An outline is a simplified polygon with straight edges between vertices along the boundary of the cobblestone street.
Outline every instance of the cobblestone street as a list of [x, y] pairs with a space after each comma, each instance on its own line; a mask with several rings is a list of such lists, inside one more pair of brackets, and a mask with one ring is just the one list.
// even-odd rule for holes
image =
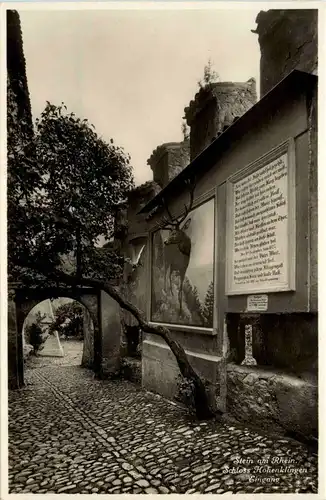
[[26, 374], [27, 386], [22, 390], [9, 393], [9, 493], [214, 493], [317, 492], [317, 457], [300, 444], [283, 438], [276, 439], [239, 427], [211, 422], [199, 422], [190, 417], [189, 412], [139, 388], [128, 382], [95, 380], [91, 371], [77, 366], [80, 361], [77, 351], [72, 352], [64, 358], [37, 358], [30, 364]]

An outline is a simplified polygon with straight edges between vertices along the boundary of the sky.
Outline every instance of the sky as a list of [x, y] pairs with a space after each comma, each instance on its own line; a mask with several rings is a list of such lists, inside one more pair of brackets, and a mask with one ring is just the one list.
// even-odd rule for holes
[[70, 111], [94, 124], [97, 133], [108, 142], [111, 138], [131, 156], [136, 186], [152, 178], [152, 171], [146, 162], [153, 150], [162, 143], [182, 140], [181, 126], [185, 108], [194, 97], [198, 89], [198, 81], [202, 78], [205, 66], [210, 58], [214, 69], [218, 72], [221, 81], [246, 81], [251, 77], [259, 78], [259, 48], [257, 36], [250, 31], [256, 27], [255, 20], [260, 9], [258, 5], [256, 10], [116, 10], [76, 10], [70, 11], [20, 10], [28, 82], [34, 120], [40, 115], [47, 101], [57, 105], [64, 102]]

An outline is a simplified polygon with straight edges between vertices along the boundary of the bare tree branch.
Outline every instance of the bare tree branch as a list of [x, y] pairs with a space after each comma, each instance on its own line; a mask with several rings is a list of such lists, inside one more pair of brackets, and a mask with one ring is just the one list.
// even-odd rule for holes
[[29, 265], [25, 262], [24, 261], [16, 264], [31, 268], [58, 282], [62, 282], [73, 287], [84, 286], [94, 288], [105, 292], [118, 303], [121, 308], [131, 313], [138, 322], [140, 329], [145, 332], [155, 334], [164, 339], [176, 358], [181, 373], [184, 377], [192, 382], [194, 387], [194, 395], [196, 414], [199, 419], [207, 419], [217, 415], [211, 407], [204, 383], [192, 367], [182, 346], [176, 340], [172, 339], [170, 331], [166, 327], [149, 324], [145, 319], [143, 312], [123, 297], [117, 288], [110, 284], [97, 279], [87, 278], [79, 278], [76, 276], [72, 276], [60, 270], [45, 272], [44, 269], [37, 269], [37, 263]]
[[177, 227], [178, 223], [173, 221], [175, 220], [174, 219], [170, 211], [167, 203], [165, 198], [163, 197], [162, 199], [164, 208], [168, 215], [169, 219], [169, 224], [173, 227]]

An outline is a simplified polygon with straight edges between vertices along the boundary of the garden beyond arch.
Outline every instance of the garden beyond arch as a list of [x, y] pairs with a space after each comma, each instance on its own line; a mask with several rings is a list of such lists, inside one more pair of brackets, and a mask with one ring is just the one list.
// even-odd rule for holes
[[93, 345], [93, 350], [89, 349], [89, 354], [85, 364], [94, 371], [96, 375], [101, 375], [103, 355], [102, 348], [101, 296], [101, 292], [90, 288], [80, 288], [76, 289], [66, 288], [56, 288], [52, 287], [39, 289], [25, 288], [16, 288], [12, 287], [10, 291], [14, 298], [9, 298], [8, 307], [9, 316], [8, 323], [8, 368], [9, 378], [8, 382], [10, 388], [18, 388], [24, 385], [23, 333], [23, 328], [24, 322], [31, 310], [38, 304], [46, 299], [63, 297], [67, 297], [77, 301], [86, 307], [91, 317], [94, 326], [93, 332], [89, 332], [90, 338], [84, 338], [84, 344]]

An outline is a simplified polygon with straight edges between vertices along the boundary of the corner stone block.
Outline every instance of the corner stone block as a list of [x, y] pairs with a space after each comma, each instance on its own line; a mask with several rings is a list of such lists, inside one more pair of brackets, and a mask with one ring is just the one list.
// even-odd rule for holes
[[284, 375], [278, 370], [255, 368], [229, 364], [227, 368], [227, 412], [239, 421], [253, 423], [263, 429], [279, 433], [290, 431], [309, 438], [318, 436], [318, 411], [317, 402], [318, 386], [291, 374]]

